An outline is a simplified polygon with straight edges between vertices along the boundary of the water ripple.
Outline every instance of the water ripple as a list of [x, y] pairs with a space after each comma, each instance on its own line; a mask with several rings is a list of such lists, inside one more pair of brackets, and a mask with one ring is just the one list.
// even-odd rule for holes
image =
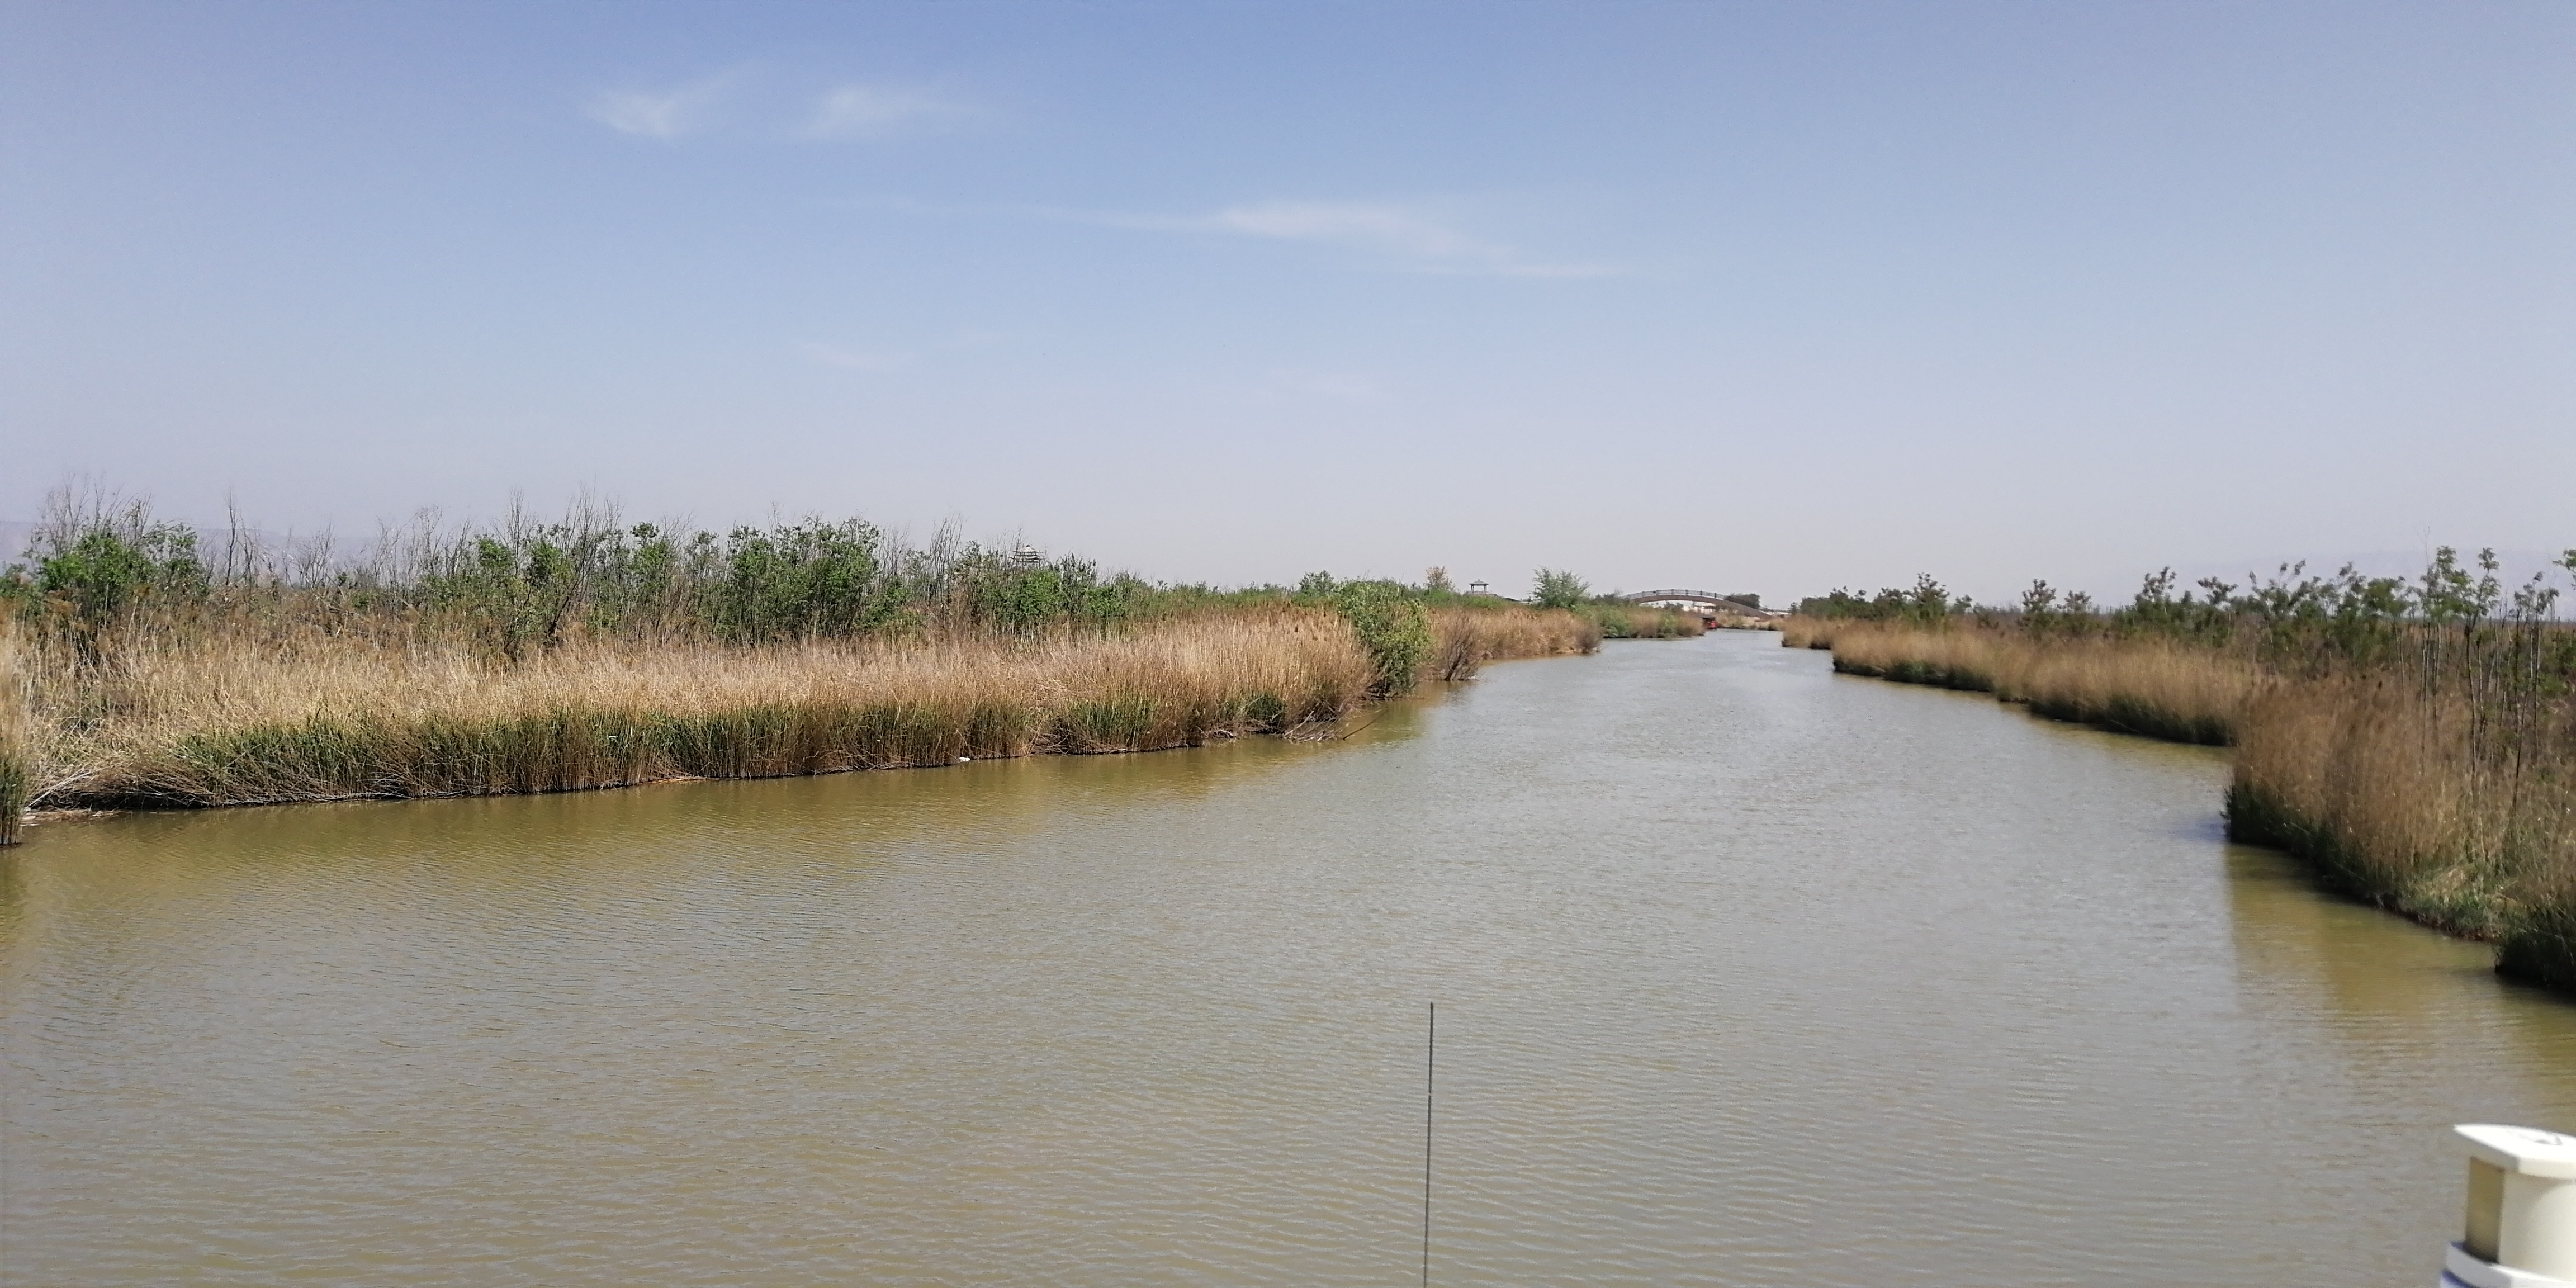
[[1613, 1285], [2159, 1284], [2424, 1281], [2457, 1207], [2441, 1124], [2474, 1118], [2576, 1123], [2576, 1030], [2564, 1006], [2494, 985], [2478, 951], [2317, 896], [2275, 859], [2226, 847], [2211, 828], [2221, 758], [2031, 721], [1981, 698], [1831, 677], [1822, 658], [1735, 635], [1503, 667], [1445, 703], [1393, 713], [1349, 746], [1277, 744], [768, 783], [700, 783], [585, 796], [143, 816], [39, 832], [1, 871], [6, 1283], [1375, 1285], [1411, 1281], [1419, 1257], [1422, 1003], [1443, 1004], [1434, 1277], [1441, 1283]]

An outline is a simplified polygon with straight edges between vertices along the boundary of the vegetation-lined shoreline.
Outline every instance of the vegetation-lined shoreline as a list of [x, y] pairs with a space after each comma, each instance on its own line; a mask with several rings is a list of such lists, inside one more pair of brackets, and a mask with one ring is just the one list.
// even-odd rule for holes
[[[2306, 577], [2295, 567], [2243, 589], [2213, 580], [2177, 595], [2169, 572], [2149, 578], [2135, 602], [2110, 614], [2064, 601], [2040, 583], [2010, 612], [1955, 603], [1927, 577], [1912, 590], [1808, 599], [1788, 627], [1785, 643], [1833, 650], [1838, 672], [1987, 692], [2043, 715], [2145, 736], [2236, 747], [2225, 808], [2231, 837], [2298, 855], [2332, 887], [2450, 933], [2497, 943], [2502, 972], [2576, 993], [2576, 629], [2555, 619], [2558, 590], [2539, 577], [2508, 595], [2489, 553], [2471, 570], [2445, 548], [2418, 583], [2360, 577], [2348, 568], [2334, 578]], [[2560, 566], [2576, 573], [2576, 550]]]
[[[1465, 681], [1491, 660], [1592, 652], [1604, 635], [1605, 611], [1587, 603], [1537, 607], [1454, 591], [1436, 568], [1420, 586], [1310, 575], [1298, 588], [1215, 589], [1100, 576], [1088, 562], [982, 549], [944, 534], [914, 548], [863, 522], [804, 521], [716, 533], [672, 533], [589, 506], [543, 524], [520, 516], [489, 530], [416, 524], [351, 561], [234, 538], [203, 554], [197, 534], [134, 505], [62, 499], [25, 563], [0, 580], [0, 844], [13, 840], [27, 808], [237, 805], [317, 800], [585, 790], [683, 778], [779, 776], [952, 763], [960, 759], [1164, 749], [1257, 734], [1299, 735], [1428, 681]], [[1619, 606], [1614, 635], [1697, 634], [1698, 622]]]

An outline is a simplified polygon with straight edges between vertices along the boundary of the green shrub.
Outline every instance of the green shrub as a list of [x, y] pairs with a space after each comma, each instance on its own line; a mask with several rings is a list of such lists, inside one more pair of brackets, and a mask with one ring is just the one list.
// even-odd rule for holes
[[1583, 604], [1589, 597], [1588, 582], [1570, 571], [1546, 568], [1539, 568], [1535, 575], [1534, 601], [1540, 608], [1573, 609]]
[[1378, 675], [1371, 692], [1378, 697], [1409, 692], [1417, 685], [1433, 649], [1434, 638], [1427, 611], [1406, 587], [1385, 580], [1342, 583], [1332, 591], [1333, 605], [1352, 626], [1364, 651], [1368, 654]]

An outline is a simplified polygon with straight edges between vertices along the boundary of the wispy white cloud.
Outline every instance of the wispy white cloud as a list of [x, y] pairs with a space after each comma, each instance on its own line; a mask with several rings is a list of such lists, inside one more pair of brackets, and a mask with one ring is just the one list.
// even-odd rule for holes
[[1229, 236], [1330, 246], [1360, 255], [1382, 267], [1404, 272], [1553, 279], [1580, 279], [1627, 276], [1638, 270], [1622, 264], [1544, 260], [1513, 245], [1467, 233], [1454, 223], [1410, 207], [1384, 203], [1281, 201], [1231, 206], [1209, 214], [1174, 215], [1049, 206], [935, 203], [893, 196], [846, 200], [845, 207], [930, 217], [956, 216], [1046, 220], [1161, 233]]
[[817, 98], [803, 133], [809, 138], [824, 139], [882, 137], [932, 120], [966, 115], [968, 106], [946, 97], [912, 87], [876, 84], [852, 83], [835, 87]]
[[1322, 241], [1362, 247], [1391, 254], [1438, 259], [1502, 260], [1513, 255], [1509, 247], [1472, 238], [1453, 228], [1394, 207], [1379, 205], [1302, 202], [1282, 202], [1229, 208], [1209, 217], [1207, 222], [1224, 231], [1285, 240]]
[[586, 116], [624, 134], [670, 140], [705, 128], [713, 107], [727, 89], [733, 77], [722, 75], [665, 91], [612, 90], [595, 93], [585, 105]]
[[1286, 201], [1233, 206], [1208, 215], [1190, 217], [1061, 214], [1123, 227], [1176, 232], [1211, 232], [1276, 240], [1326, 244], [1364, 253], [1392, 266], [1416, 272], [1539, 278], [1592, 278], [1618, 275], [1625, 270], [1610, 265], [1539, 260], [1508, 244], [1470, 235], [1448, 222], [1404, 207], [1389, 204]]

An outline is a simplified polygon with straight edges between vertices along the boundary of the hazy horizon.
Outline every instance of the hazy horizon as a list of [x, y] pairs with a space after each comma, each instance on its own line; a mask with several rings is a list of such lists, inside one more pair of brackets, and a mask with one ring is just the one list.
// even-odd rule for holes
[[1601, 587], [1692, 585], [1784, 596], [1937, 577], [1990, 601], [2036, 578], [2125, 598], [2140, 573], [2489, 545], [2532, 558], [2576, 543], [2576, 10], [2562, 4], [1646, 5], [627, 6], [0, 4], [0, 520], [33, 520], [46, 490], [84, 474], [153, 500], [171, 518], [359, 534], [425, 506], [488, 519], [518, 490], [542, 513], [588, 488], [642, 518], [684, 513], [713, 528], [803, 511], [1033, 541], [1162, 580], [1283, 583], [1311, 570], [1416, 579], [1429, 564], [1517, 589], [1539, 564], [1577, 569]]

